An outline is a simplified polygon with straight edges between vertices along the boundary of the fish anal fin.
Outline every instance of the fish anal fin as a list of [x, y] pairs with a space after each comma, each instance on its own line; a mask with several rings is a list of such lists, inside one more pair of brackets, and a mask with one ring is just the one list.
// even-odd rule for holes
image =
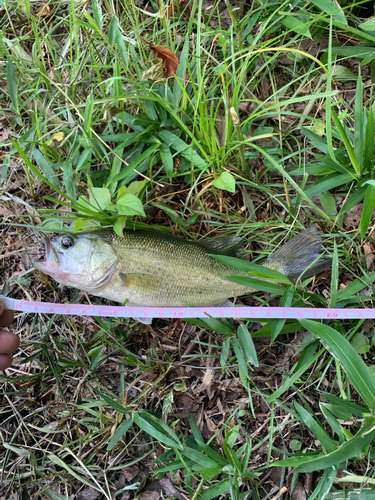
[[149, 274], [143, 273], [120, 273], [119, 275], [122, 281], [124, 286], [135, 291], [139, 292], [150, 292], [154, 291], [159, 288], [161, 284], [159, 279]]
[[152, 318], [144, 317], [133, 317], [133, 319], [143, 324], [147, 325], [151, 325], [152, 323]]

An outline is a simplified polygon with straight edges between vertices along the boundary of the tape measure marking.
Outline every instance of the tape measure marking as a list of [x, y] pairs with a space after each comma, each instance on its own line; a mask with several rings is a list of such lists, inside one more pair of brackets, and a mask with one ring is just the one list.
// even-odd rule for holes
[[340, 309], [277, 307], [252, 307], [244, 306], [222, 307], [193, 307], [189, 308], [163, 307], [137, 307], [107, 306], [72, 304], [59, 304], [11, 299], [0, 295], [5, 304], [6, 308], [21, 312], [30, 313], [57, 314], [83, 316], [138, 318], [142, 317], [171, 319], [176, 318], [202, 318], [213, 317], [217, 318], [288, 319], [358, 319], [375, 318], [375, 309]]

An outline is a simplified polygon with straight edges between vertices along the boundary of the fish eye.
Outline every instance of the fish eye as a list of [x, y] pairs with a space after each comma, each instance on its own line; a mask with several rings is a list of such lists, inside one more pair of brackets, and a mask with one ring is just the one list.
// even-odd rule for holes
[[63, 249], [67, 249], [71, 248], [74, 244], [74, 241], [72, 237], [68, 236], [64, 236], [61, 240], [61, 245]]

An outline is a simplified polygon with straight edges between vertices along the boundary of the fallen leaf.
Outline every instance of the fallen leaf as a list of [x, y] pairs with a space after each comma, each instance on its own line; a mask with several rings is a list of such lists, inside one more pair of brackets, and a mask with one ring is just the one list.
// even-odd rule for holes
[[215, 434], [215, 439], [219, 446], [223, 446], [222, 445], [224, 441], [222, 434], [222, 429], [221, 429], [206, 415], [205, 414], [205, 419], [208, 430], [212, 433]]
[[101, 495], [100, 492], [91, 487], [85, 489], [80, 491], [76, 496], [77, 500], [95, 500]]
[[131, 482], [139, 473], [140, 471], [139, 467], [137, 465], [133, 465], [125, 468], [121, 471], [127, 481]]
[[152, 61], [152, 66], [148, 69], [142, 73], [141, 81], [151, 79], [151, 80], [156, 82], [165, 80], [164, 67], [163, 60], [160, 58], [154, 58]]
[[42, 2], [40, 10], [34, 15], [37, 17], [46, 17], [50, 15], [51, 11], [51, 10], [50, 6]]
[[362, 211], [362, 204], [358, 204], [345, 213], [344, 216], [343, 222], [346, 229], [352, 228], [357, 229], [359, 225], [361, 217]]
[[371, 241], [371, 243], [365, 243], [363, 247], [363, 250], [366, 263], [368, 271], [372, 270], [372, 266], [374, 262], [375, 258], [374, 245]]
[[157, 46], [152, 44], [146, 40], [150, 47], [154, 52], [156, 58], [160, 58], [163, 62], [163, 66], [166, 70], [166, 75], [168, 78], [174, 76], [176, 72], [179, 61], [178, 57], [169, 49], [161, 46]]
[[189, 6], [190, 0], [172, 0], [170, 5], [167, 11], [167, 19], [170, 19], [171, 15], [175, 12], [179, 14], [180, 13], [181, 13], [186, 17], [190, 16], [191, 10], [191, 6]]
[[230, 111], [234, 125], [237, 126], [240, 124], [240, 120], [234, 107], [230, 107]]
[[171, 497], [179, 499], [182, 499], [183, 497], [181, 494], [175, 487], [172, 483], [170, 479], [166, 477], [165, 477], [160, 480], [161, 487], [162, 485], [164, 492], [164, 493], [167, 497]]

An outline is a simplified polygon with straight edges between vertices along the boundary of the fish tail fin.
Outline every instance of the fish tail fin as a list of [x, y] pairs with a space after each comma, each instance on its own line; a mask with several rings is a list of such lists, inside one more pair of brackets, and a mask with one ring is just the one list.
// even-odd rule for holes
[[276, 251], [269, 256], [263, 265], [268, 268], [276, 270], [287, 276], [292, 282], [296, 282], [299, 277], [306, 279], [323, 272], [331, 267], [332, 263], [332, 259], [319, 258], [314, 264], [313, 262], [321, 255], [322, 243], [316, 227], [312, 226], [302, 232], [293, 238]]

